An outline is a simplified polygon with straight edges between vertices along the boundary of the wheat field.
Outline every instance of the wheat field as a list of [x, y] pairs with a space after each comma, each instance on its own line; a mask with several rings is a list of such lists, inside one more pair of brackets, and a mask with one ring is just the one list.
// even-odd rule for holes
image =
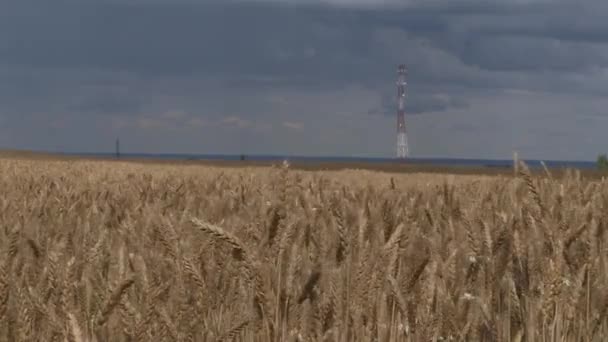
[[608, 184], [601, 180], [586, 180], [574, 171], [558, 177], [532, 175], [523, 164], [516, 177], [494, 177], [409, 174], [395, 175], [362, 171], [308, 172], [292, 170], [288, 167], [227, 169], [210, 167], [158, 165], [99, 161], [42, 161], [1, 159], [0, 164], [0, 341], [379, 341], [605, 341], [607, 336], [608, 288], [605, 229], [608, 200]]

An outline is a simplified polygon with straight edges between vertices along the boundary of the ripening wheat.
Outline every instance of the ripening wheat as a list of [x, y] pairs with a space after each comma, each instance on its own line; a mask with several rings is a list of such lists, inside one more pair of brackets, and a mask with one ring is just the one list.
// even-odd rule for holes
[[326, 172], [298, 172], [285, 167], [228, 169], [194, 166], [161, 166], [103, 162], [27, 161], [1, 160], [0, 169], [0, 341], [388, 341], [604, 341], [608, 333], [608, 271], [605, 228], [608, 216], [608, 183], [583, 179], [573, 172], [559, 178], [532, 176], [523, 165], [517, 177], [434, 176], [421, 174], [397, 175], [358, 171]]

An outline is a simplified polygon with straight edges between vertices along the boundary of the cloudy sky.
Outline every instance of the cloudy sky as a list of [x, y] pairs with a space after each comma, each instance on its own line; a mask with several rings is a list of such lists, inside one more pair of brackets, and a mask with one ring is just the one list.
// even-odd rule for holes
[[366, 156], [384, 157], [395, 155], [395, 83], [397, 63], [406, 63], [409, 69], [407, 120], [412, 157], [510, 158], [514, 149], [527, 158], [593, 160], [599, 153], [608, 152], [608, 5], [602, 0], [141, 0], [14, 1], [0, 0], [0, 147], [75, 152], [111, 152], [118, 135], [125, 152], [170, 153], [225, 153]]

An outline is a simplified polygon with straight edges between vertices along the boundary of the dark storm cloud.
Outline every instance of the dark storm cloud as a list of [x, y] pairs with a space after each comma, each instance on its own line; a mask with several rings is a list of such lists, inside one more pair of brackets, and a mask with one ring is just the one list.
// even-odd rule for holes
[[[18, 2], [0, 2], [0, 115], [32, 113], [73, 113], [86, 122], [88, 115], [101, 122], [110, 115], [115, 120], [143, 116], [146, 120], [174, 110], [187, 112], [188, 120], [224, 117], [250, 121], [267, 120], [278, 126], [285, 122], [295, 122], [305, 130], [315, 126], [311, 120], [324, 120], [321, 113], [357, 111], [358, 102], [345, 109], [347, 103], [360, 101], [361, 113], [395, 115], [394, 84], [397, 63], [406, 63], [409, 69], [408, 114], [440, 113], [446, 117], [463, 108], [480, 117], [492, 115], [487, 98], [501, 104], [501, 94], [515, 90], [551, 94], [563, 102], [563, 93], [574, 94], [582, 98], [607, 95], [607, 80], [603, 73], [608, 64], [608, 6], [599, 0], [585, 0], [581, 2], [529, 0], [378, 1], [366, 0], [271, 1], [167, 0], [121, 0], [43, 1], [23, 0]], [[284, 118], [297, 108], [302, 117]], [[486, 106], [474, 113], [475, 103]], [[319, 94], [340, 94], [338, 99]], [[224, 134], [213, 142], [221, 145]], [[21, 120], [16, 115], [10, 122]], [[363, 100], [357, 94], [367, 94]]]
[[[135, 72], [145, 76], [200, 73], [220, 75], [246, 75], [252, 73], [268, 75], [321, 75], [330, 71], [335, 76], [349, 77], [349, 72], [356, 63], [348, 59], [337, 60], [347, 54], [364, 52], [365, 47], [358, 44], [358, 38], [364, 37], [366, 30], [361, 30], [360, 37], [354, 32], [346, 33], [343, 28], [337, 37], [325, 37], [322, 22], [329, 20], [328, 14], [318, 9], [298, 10], [272, 5], [257, 4], [177, 3], [160, 3], [153, 5], [121, 3], [116, 2], [107, 4], [100, 2], [63, 4], [41, 11], [28, 11], [23, 8], [12, 9], [12, 15], [6, 15], [0, 34], [0, 63], [51, 68], [97, 68]], [[325, 51], [324, 63], [313, 62], [315, 48], [326, 49], [337, 43], [341, 49], [334, 51]]]
[[[386, 64], [408, 59], [412, 51], [390, 52], [385, 43], [377, 41], [377, 30], [396, 29], [403, 38], [425, 43], [452, 54], [465, 64], [485, 70], [529, 71], [552, 70], [570, 70], [607, 65], [606, 52], [603, 47], [585, 46], [575, 42], [578, 36], [580, 41], [599, 40], [599, 34], [608, 32], [605, 21], [595, 14], [589, 22], [573, 21], [572, 11], [590, 13], [590, 9], [584, 10], [558, 3], [527, 3], [466, 1], [446, 2], [440, 1], [430, 5], [390, 6], [373, 8], [373, 1], [321, 1], [309, 6], [290, 6], [262, 1], [240, 1], [225, 3], [214, 1], [163, 2], [103, 1], [70, 2], [60, 1], [53, 6], [31, 1], [23, 5], [0, 5], [6, 8], [0, 26], [0, 64], [50, 68], [90, 68], [129, 71], [145, 76], [208, 74], [247, 80], [250, 74], [281, 78], [304, 84], [311, 82], [338, 84], [352, 82], [381, 82], [394, 72]], [[424, 79], [431, 66], [412, 64], [412, 80]], [[479, 82], [473, 75], [455, 80], [462, 84]], [[449, 78], [444, 76], [436, 81], [449, 82]], [[326, 7], [323, 3], [343, 6]]]
[[100, 91], [90, 95], [86, 95], [82, 98], [77, 100], [66, 108], [71, 112], [97, 114], [114, 114], [131, 115], [141, 113], [142, 105], [141, 101], [132, 94], [125, 94], [109, 91]]

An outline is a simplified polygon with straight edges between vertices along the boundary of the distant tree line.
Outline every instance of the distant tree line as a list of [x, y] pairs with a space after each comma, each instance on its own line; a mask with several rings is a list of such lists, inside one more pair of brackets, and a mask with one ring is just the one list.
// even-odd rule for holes
[[608, 170], [608, 157], [606, 154], [602, 154], [598, 156], [597, 161], [597, 168], [601, 170]]

